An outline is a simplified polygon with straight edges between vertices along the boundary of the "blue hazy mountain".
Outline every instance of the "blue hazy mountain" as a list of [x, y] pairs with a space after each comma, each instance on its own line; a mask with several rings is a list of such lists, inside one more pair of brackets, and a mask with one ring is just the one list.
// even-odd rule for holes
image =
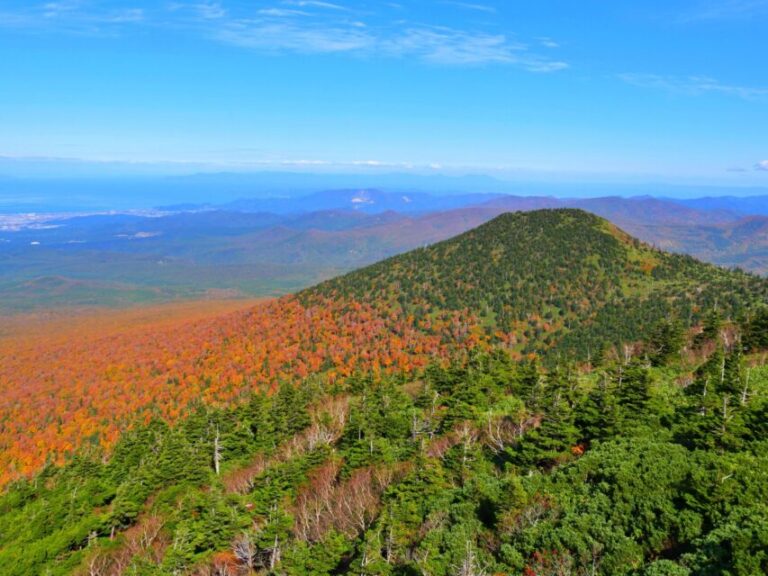
[[757, 195], [740, 197], [732, 196], [710, 196], [701, 198], [677, 200], [678, 203], [693, 208], [701, 210], [726, 210], [743, 215], [768, 215], [768, 195]]
[[[266, 211], [296, 211], [286, 200], [304, 197], [309, 204], [298, 209], [306, 211], [355, 207], [349, 203], [327, 202], [329, 193], [319, 191], [376, 191], [393, 194], [388, 205], [381, 196], [372, 205], [356, 206], [357, 209], [418, 211], [454, 208], [466, 204], [462, 197], [479, 194], [489, 199], [494, 195], [549, 196], [564, 198], [624, 197], [647, 196], [687, 199], [711, 197], [727, 197], [713, 199], [720, 209], [728, 209], [729, 204], [736, 206], [739, 213], [765, 213], [765, 201], [750, 201], [748, 197], [768, 197], [768, 189], [657, 184], [597, 183], [577, 180], [561, 181], [546, 180], [543, 176], [521, 175], [514, 181], [481, 174], [459, 176], [442, 174], [369, 172], [363, 173], [257, 172], [204, 172], [192, 174], [174, 174], [165, 166], [163, 174], [139, 171], [124, 173], [95, 168], [88, 163], [73, 165], [43, 160], [23, 163], [25, 170], [18, 170], [19, 163], [0, 158], [0, 213], [144, 209], [168, 205], [187, 210], [214, 206], [226, 209], [245, 209], [252, 211], [263, 208], [252, 204], [253, 200], [271, 200]], [[422, 204], [426, 199], [419, 194], [442, 198], [459, 197]], [[413, 203], [396, 201], [406, 195]], [[679, 200], [683, 202], [698, 202], [694, 200]]]
[[438, 195], [408, 192], [394, 192], [377, 189], [350, 189], [348, 190], [329, 190], [297, 198], [243, 199], [222, 205], [222, 209], [245, 212], [268, 212], [284, 214], [330, 210], [350, 210], [373, 214], [391, 211], [406, 213], [418, 213], [459, 208], [504, 197], [504, 194], [472, 194]]
[[211, 290], [225, 290], [238, 295], [271, 295], [293, 291], [332, 276], [414, 248], [435, 243], [488, 221], [502, 213], [564, 207], [580, 208], [602, 216], [645, 241], [667, 250], [691, 254], [710, 262], [748, 269], [762, 274], [768, 271], [768, 216], [745, 216], [723, 209], [701, 210], [673, 201], [650, 198], [620, 198], [560, 199], [549, 196], [526, 197], [475, 195], [436, 196], [364, 190], [343, 190], [312, 194], [303, 198], [255, 199], [230, 202], [226, 209], [187, 204], [174, 213], [94, 214], [90, 216], [22, 219], [0, 215], [0, 309], [23, 309], [61, 304], [80, 305], [164, 300], [182, 297], [201, 297]]

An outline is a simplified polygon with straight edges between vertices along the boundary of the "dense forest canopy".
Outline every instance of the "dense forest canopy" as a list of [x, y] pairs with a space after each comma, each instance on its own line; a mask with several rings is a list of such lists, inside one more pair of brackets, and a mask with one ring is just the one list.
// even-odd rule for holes
[[[397, 257], [291, 297], [180, 331], [157, 332], [146, 340], [97, 339], [81, 350], [67, 343], [55, 349], [62, 360], [75, 351], [81, 360], [97, 352], [102, 360], [61, 371], [38, 368], [25, 375], [26, 396], [16, 395], [0, 417], [0, 439], [6, 471], [0, 505], [0, 573], [11, 576], [31, 574], [109, 576], [289, 574], [598, 576], [758, 575], [768, 573], [768, 328], [768, 281], [653, 250], [594, 216], [580, 211], [557, 210], [505, 215], [456, 239]], [[7, 391], [40, 355], [22, 347], [13, 349], [0, 377]], [[21, 468], [26, 446], [36, 457]]]
[[455, 238], [387, 260], [309, 289], [300, 295], [303, 302], [311, 303], [318, 297], [370, 302], [420, 320], [448, 310], [472, 313], [489, 333], [507, 341], [513, 348], [540, 353], [557, 346], [558, 352], [570, 351], [581, 357], [606, 345], [614, 345], [643, 337], [661, 318], [676, 317], [689, 326], [701, 321], [701, 311], [716, 307], [727, 317], [735, 317], [768, 298], [768, 282], [757, 276], [704, 264], [690, 257], [662, 252], [636, 240], [598, 216], [574, 208], [508, 213]]

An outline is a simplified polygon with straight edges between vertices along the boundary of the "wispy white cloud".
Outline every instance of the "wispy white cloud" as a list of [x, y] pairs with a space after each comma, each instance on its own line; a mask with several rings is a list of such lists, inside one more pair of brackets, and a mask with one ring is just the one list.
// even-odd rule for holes
[[20, 9], [3, 11], [0, 7], [0, 28], [10, 28], [36, 30], [52, 30], [57, 32], [81, 34], [99, 34], [124, 24], [137, 24], [145, 22], [146, 18], [145, 9], [136, 7], [93, 9], [86, 0], [69, 0], [71, 1], [50, 2], [39, 4], [29, 4]]
[[410, 28], [399, 35], [389, 39], [385, 39], [380, 42], [380, 48], [384, 52], [399, 56], [416, 56], [428, 62], [447, 65], [472, 65], [493, 63], [516, 65], [527, 70], [537, 72], [549, 72], [563, 69], [568, 66], [563, 62], [550, 60], [531, 53], [527, 45], [509, 40], [505, 35], [465, 32], [447, 28]]
[[764, 160], [755, 164], [754, 169], [760, 171], [768, 171], [768, 160]]
[[496, 13], [497, 11], [495, 7], [482, 4], [465, 2], [460, 1], [446, 0], [444, 4], [452, 5], [457, 7], [480, 12], [491, 13]]
[[278, 17], [278, 18], [294, 16], [309, 16], [309, 13], [301, 10], [281, 8], [266, 8], [258, 10], [258, 14], [264, 16]]
[[351, 52], [372, 49], [375, 43], [375, 39], [357, 28], [349, 27], [328, 27], [306, 26], [290, 21], [237, 20], [229, 22], [226, 26], [216, 29], [212, 33], [217, 40], [241, 47], [273, 52], [284, 51], [299, 53], [328, 53]]
[[199, 3], [194, 5], [194, 9], [198, 12], [201, 17], [205, 19], [212, 20], [226, 17], [227, 12], [219, 2], [212, 2], [210, 3]]
[[283, 4], [296, 6], [304, 8], [319, 8], [331, 10], [347, 11], [347, 8], [341, 5], [318, 0], [284, 0]]
[[166, 5], [167, 12], [179, 14], [191, 14], [203, 20], [214, 20], [224, 18], [228, 15], [228, 11], [223, 6], [220, 2], [209, 2], [183, 3], [173, 2]]
[[[248, 157], [232, 158], [230, 149], [226, 159], [194, 159], [190, 158], [162, 159], [152, 158], [126, 160], [122, 157], [88, 157], [32, 156], [11, 154], [0, 151], [0, 165], [10, 169], [11, 173], [36, 174], [43, 165], [48, 173], [67, 173], [74, 169], [80, 171], [96, 170], [106, 174], [110, 171], [140, 173], [197, 173], [211, 171], [224, 171], [295, 170], [357, 172], [401, 171], [430, 172], [455, 169], [467, 169], [471, 167], [432, 162], [428, 163], [375, 159], [332, 159], [312, 157]], [[250, 150], [239, 150], [244, 153]]]
[[390, 57], [415, 57], [429, 63], [445, 65], [466, 65], [503, 64], [512, 65], [534, 72], [551, 72], [567, 68], [567, 63], [550, 59], [531, 52], [527, 45], [512, 41], [504, 35], [469, 32], [445, 28], [412, 27], [392, 35], [383, 34], [354, 22], [335, 25], [306, 23], [293, 20], [272, 21], [256, 20], [238, 20], [229, 22], [225, 27], [215, 30], [214, 35], [218, 40], [239, 46], [267, 51], [280, 51], [285, 50], [300, 53], [354, 53], [367, 56]]
[[[345, 54], [370, 58], [410, 58], [437, 65], [463, 66], [506, 65], [533, 72], [553, 72], [567, 68], [567, 63], [536, 51], [544, 47], [553, 48], [558, 44], [549, 38], [537, 38], [528, 44], [483, 25], [473, 28], [455, 28], [426, 25], [401, 19], [408, 16], [405, 8], [399, 7], [397, 19], [392, 17], [393, 7], [385, 5], [376, 10], [341, 1], [311, 0], [276, 0], [253, 7], [219, 1], [174, 2], [153, 10], [127, 7], [116, 10], [93, 0], [58, 0], [52, 2], [30, 5], [9, 15], [0, 14], [0, 26], [51, 30], [57, 32], [92, 32], [121, 30], [118, 26], [145, 23], [158, 29], [166, 27], [202, 35], [218, 42], [266, 53]], [[492, 12], [493, 8], [485, 4], [452, 0], [438, 0], [469, 10]]]
[[747, 18], [764, 15], [768, 15], [768, 0], [707, 0], [701, 2], [692, 9], [683, 15], [683, 21], [732, 19]]
[[119, 11], [105, 17], [102, 21], [108, 23], [113, 23], [117, 24], [122, 23], [137, 23], [143, 21], [145, 17], [145, 13], [143, 9], [137, 8], [132, 8]]
[[500, 34], [396, 22], [389, 26], [370, 26], [358, 20], [318, 18], [309, 12], [293, 13], [284, 8], [261, 9], [260, 18], [229, 19], [210, 29], [211, 35], [219, 41], [243, 47], [265, 51], [289, 51], [299, 53], [347, 53], [368, 57], [406, 58], [411, 57], [433, 64], [460, 66], [494, 64], [512, 65], [533, 72], [551, 72], [567, 68], [567, 63], [535, 53], [528, 45]]
[[45, 18], [57, 18], [77, 10], [79, 2], [49, 2], [42, 5], [42, 16]]
[[442, 169], [444, 165], [437, 163], [422, 164], [407, 162], [402, 162], [373, 159], [332, 160], [316, 158], [266, 158], [224, 162], [222, 166], [235, 166], [255, 168], [319, 168], [342, 169], [375, 169], [433, 170]]
[[541, 45], [547, 48], [555, 49], [560, 47], [560, 44], [548, 37], [539, 37], [537, 39]]
[[690, 95], [694, 96], [708, 94], [718, 94], [732, 96], [747, 100], [753, 100], [768, 97], [768, 88], [753, 87], [724, 84], [715, 79], [704, 76], [688, 76], [682, 77], [651, 74], [623, 73], [618, 76], [622, 81], [635, 86], [658, 89], [673, 93]]
[[373, 159], [351, 160], [332, 160], [312, 158], [300, 158], [298, 159], [262, 159], [241, 161], [235, 164], [244, 167], [271, 167], [294, 168], [311, 168], [385, 170], [425, 170], [432, 171], [455, 167], [437, 162], [425, 163], [419, 163]]

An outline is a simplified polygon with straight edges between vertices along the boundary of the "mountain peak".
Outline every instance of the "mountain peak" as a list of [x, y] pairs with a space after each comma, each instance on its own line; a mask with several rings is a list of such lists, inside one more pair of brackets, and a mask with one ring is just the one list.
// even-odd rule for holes
[[444, 312], [470, 312], [487, 334], [506, 339], [521, 352], [558, 346], [586, 356], [590, 350], [635, 339], [663, 319], [675, 316], [689, 323], [695, 322], [699, 310], [718, 302], [732, 315], [768, 296], [768, 283], [758, 277], [705, 264], [686, 256], [665, 253], [641, 242], [603, 218], [580, 209], [562, 208], [504, 213], [485, 224], [449, 240], [403, 254], [320, 285], [299, 295], [305, 302], [317, 297], [343, 298], [377, 303], [381, 307], [423, 320]]

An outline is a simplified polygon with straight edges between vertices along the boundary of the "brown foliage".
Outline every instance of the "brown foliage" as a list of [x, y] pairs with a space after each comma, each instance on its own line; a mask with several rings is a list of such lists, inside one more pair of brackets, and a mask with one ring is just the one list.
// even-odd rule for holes
[[165, 550], [169, 543], [166, 535], [163, 531], [163, 521], [161, 517], [156, 515], [149, 515], [142, 518], [138, 523], [127, 530], [121, 537], [122, 541], [116, 550], [108, 552], [98, 552], [88, 561], [86, 569], [82, 572], [83, 576], [121, 576], [126, 573], [134, 559], [141, 557], [154, 564], [158, 564], [162, 560]]
[[403, 466], [384, 466], [363, 468], [353, 472], [349, 479], [342, 481], [338, 480], [339, 466], [338, 461], [330, 461], [315, 471], [308, 483], [298, 494], [294, 507], [294, 533], [298, 539], [309, 542], [319, 542], [328, 531], [334, 530], [351, 538], [355, 538], [365, 531], [375, 519], [378, 513], [381, 494], [404, 470]]
[[230, 492], [244, 494], [252, 490], [254, 480], [269, 467], [305, 453], [322, 444], [333, 444], [342, 434], [349, 410], [349, 399], [345, 396], [338, 396], [324, 400], [322, 407], [314, 407], [311, 411], [312, 423], [307, 430], [294, 436], [280, 447], [272, 457], [266, 458], [262, 455], [258, 455], [248, 464], [231, 472], [223, 477], [224, 486]]

